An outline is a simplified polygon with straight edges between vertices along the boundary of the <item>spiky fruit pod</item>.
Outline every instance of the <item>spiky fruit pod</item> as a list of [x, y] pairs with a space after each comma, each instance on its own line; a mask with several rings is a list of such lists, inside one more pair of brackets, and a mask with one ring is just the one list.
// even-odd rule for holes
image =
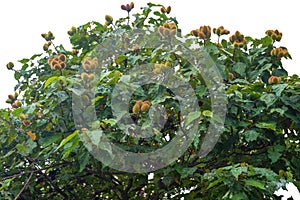
[[5, 102], [9, 104], [11, 104], [13, 102], [12, 99], [7, 99]]
[[229, 75], [229, 79], [232, 80], [234, 79], [234, 74], [230, 72], [227, 74]]
[[14, 68], [14, 64], [11, 62], [10, 62], [6, 64], [6, 66], [8, 70], [12, 70]]
[[13, 108], [18, 108], [22, 106], [22, 103], [19, 101], [15, 101], [12, 105]]
[[68, 33], [68, 35], [72, 36], [76, 33], [77, 29], [76, 27], [72, 26], [70, 30], [66, 33]]
[[111, 23], [112, 25], [113, 19], [113, 17], [109, 15], [105, 15], [105, 19], [107, 23], [106, 24], [108, 27]]
[[171, 11], [171, 6], [168, 6], [166, 10], [166, 12], [168, 15]]
[[140, 110], [142, 111], [140, 112], [145, 112], [149, 110], [150, 106], [148, 103], [143, 102], [143, 103]]
[[88, 74], [84, 72], [82, 73], [81, 74], [81, 79], [86, 82], [87, 81], [89, 80], [89, 74]]
[[133, 113], [138, 114], [140, 111], [140, 105], [136, 103], [133, 107], [132, 110]]
[[271, 76], [270, 78], [269, 76], [268, 83], [271, 84], [275, 84], [281, 82], [281, 77], [275, 76]]
[[91, 73], [93, 74], [89, 74], [89, 78], [88, 76], [89, 81], [93, 81], [95, 78], [95, 74]]
[[150, 102], [147, 100], [145, 101], [141, 104], [146, 104], [150, 105]]
[[66, 62], [66, 56], [64, 54], [60, 54], [58, 57], [59, 60], [63, 62]]
[[161, 12], [164, 13], [166, 13], [167, 10], [166, 9], [163, 5], [161, 8]]

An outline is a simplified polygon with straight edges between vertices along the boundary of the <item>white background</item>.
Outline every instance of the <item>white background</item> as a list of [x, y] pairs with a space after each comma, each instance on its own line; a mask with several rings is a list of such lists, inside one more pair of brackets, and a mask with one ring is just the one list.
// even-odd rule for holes
[[[15, 83], [13, 76], [13, 72], [6, 70], [6, 64], [10, 61], [17, 63], [16, 61], [30, 56], [34, 54], [43, 52], [42, 47], [45, 41], [39, 34], [52, 31], [56, 37], [55, 44], [63, 44], [70, 49], [67, 32], [71, 26], [78, 26], [90, 21], [99, 21], [104, 23], [104, 15], [109, 14], [116, 19], [120, 17], [125, 17], [127, 13], [119, 8], [121, 4], [131, 3], [128, 1], [112, 0], [108, 1], [98, 0], [33, 0], [0, 0], [0, 84], [1, 88], [0, 97], [0, 107], [6, 107], [5, 101], [8, 94], [13, 92], [13, 87]], [[153, 0], [152, 3], [160, 3], [166, 6], [171, 5], [172, 9], [171, 15], [176, 17], [179, 22], [179, 27], [186, 33], [198, 28], [202, 25], [209, 25], [212, 27], [219, 27], [221, 24], [233, 34], [237, 29], [246, 36], [259, 37], [264, 37], [267, 29], [277, 29], [284, 34], [282, 40], [278, 45], [286, 46], [294, 60], [284, 61], [284, 66], [290, 74], [296, 73], [300, 76], [300, 56], [296, 49], [300, 47], [299, 40], [300, 33], [297, 22], [300, 18], [299, 7], [297, 1], [288, 0], [284, 1], [274, 0], [254, 0], [250, 1], [232, 0], [227, 1], [221, 0], [194, 1], [188, 0], [182, 0], [174, 2], [165, 0]], [[140, 0], [135, 2], [135, 7], [133, 12], [137, 12], [141, 6], [146, 6], [147, 1]]]
[[[6, 64], [10, 61], [17, 63], [16, 61], [21, 59], [43, 51], [42, 47], [45, 42], [40, 34], [51, 30], [56, 37], [55, 44], [63, 44], [71, 49], [68, 40], [67, 32], [71, 26], [78, 26], [92, 20], [97, 21], [104, 22], [104, 15], [109, 14], [115, 18], [124, 17], [128, 14], [120, 9], [120, 5], [131, 2], [116, 0], [107, 1], [99, 0], [87, 0], [83, 1], [75, 0], [12, 0], [0, 2], [0, 83], [1, 87], [0, 98], [0, 107], [8, 106], [4, 102], [7, 98], [8, 93], [12, 93], [15, 82], [13, 76], [13, 72], [6, 70]], [[233, 34], [237, 29], [245, 35], [256, 37], [261, 37], [265, 36], [265, 31], [269, 29], [277, 29], [283, 33], [282, 42], [276, 45], [286, 46], [294, 60], [284, 61], [284, 65], [290, 74], [296, 73], [300, 75], [300, 55], [296, 52], [299, 47], [299, 35], [297, 22], [300, 18], [299, 5], [294, 1], [264, 0], [240, 1], [235, 0], [227, 1], [208, 0], [210, 1], [183, 0], [174, 2], [165, 0], [153, 0], [152, 2], [172, 6], [171, 16], [176, 16], [179, 22], [179, 26], [185, 34], [203, 25], [209, 25], [212, 27], [219, 27], [221, 24]], [[141, 6], [146, 6], [148, 1], [138, 0], [135, 4], [134, 12], [138, 12]]]

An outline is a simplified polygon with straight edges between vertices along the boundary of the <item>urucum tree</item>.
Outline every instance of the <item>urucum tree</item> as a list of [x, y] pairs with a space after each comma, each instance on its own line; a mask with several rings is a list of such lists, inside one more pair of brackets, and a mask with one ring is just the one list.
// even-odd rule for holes
[[[183, 36], [176, 18], [171, 16], [171, 7], [149, 3], [135, 14], [134, 3], [122, 5], [120, 12], [124, 12], [125, 17], [116, 20], [107, 14], [103, 23], [93, 21], [78, 27], [72, 27], [68, 32], [73, 49], [67, 50], [64, 46], [55, 44], [55, 34], [49, 32], [41, 35], [45, 40], [42, 53], [20, 60], [19, 68], [11, 62], [6, 65], [7, 69], [12, 71], [17, 82], [14, 93], [7, 96], [8, 109], [0, 109], [0, 199], [178, 199], [279, 199], [273, 193], [289, 181], [300, 187], [300, 154], [299, 141], [300, 119], [300, 81], [298, 75], [288, 75], [282, 63], [282, 59], [292, 59], [287, 49], [279, 45], [283, 34], [277, 30], [267, 30], [261, 39], [245, 36], [238, 31], [232, 32], [222, 26], [213, 28], [204, 24]], [[161, 153], [151, 157], [142, 155], [150, 155], [160, 149], [166, 150], [167, 155]], [[136, 155], [136, 159], [129, 153], [117, 154], [119, 148]], [[171, 158], [175, 150], [179, 155]], [[134, 83], [142, 83], [139, 87]]]

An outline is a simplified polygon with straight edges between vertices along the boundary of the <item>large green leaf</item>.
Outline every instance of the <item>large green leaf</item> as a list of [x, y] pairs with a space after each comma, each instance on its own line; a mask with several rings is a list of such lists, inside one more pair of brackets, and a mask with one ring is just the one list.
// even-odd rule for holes
[[271, 106], [276, 102], [277, 98], [274, 94], [266, 93], [267, 94], [263, 94], [260, 98], [260, 100], [265, 102], [268, 108], [269, 107]]
[[55, 151], [56, 151], [62, 147], [66, 144], [73, 139], [73, 138], [78, 136], [78, 132], [80, 131], [77, 130], [75, 131], [64, 139], [63, 139], [59, 145], [56, 149]]

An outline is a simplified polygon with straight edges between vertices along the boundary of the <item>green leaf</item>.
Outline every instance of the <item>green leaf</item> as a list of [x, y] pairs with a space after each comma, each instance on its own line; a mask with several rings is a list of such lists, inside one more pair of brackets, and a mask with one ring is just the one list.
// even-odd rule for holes
[[276, 129], [276, 127], [272, 124], [271, 123], [259, 122], [260, 123], [256, 123], [255, 126], [259, 128], [269, 129], [275, 131]]
[[82, 172], [85, 168], [89, 160], [89, 153], [90, 152], [86, 151], [80, 155], [78, 160], [79, 164], [80, 167], [79, 172]]
[[245, 73], [247, 65], [246, 64], [241, 62], [237, 62], [233, 67], [233, 71], [237, 73], [242, 76], [245, 76]]
[[32, 104], [28, 106], [27, 106], [24, 108], [25, 114], [31, 114], [35, 111], [36, 107], [36, 104]]
[[28, 152], [27, 151], [26, 147], [22, 144], [17, 144], [16, 147], [17, 150], [22, 153], [22, 152], [24, 153]]
[[272, 75], [275, 76], [288, 76], [288, 74], [286, 70], [282, 69], [276, 69], [272, 71]]
[[275, 112], [279, 113], [281, 117], [282, 116], [283, 116], [285, 112], [287, 109], [288, 108], [285, 107], [281, 108], [272, 108], [270, 111], [271, 114]]
[[210, 183], [206, 189], [208, 190], [218, 184], [224, 181], [225, 179], [225, 177], [221, 177], [223, 178], [220, 178]]
[[47, 88], [49, 84], [51, 84], [53, 81], [58, 80], [59, 80], [59, 77], [57, 76], [52, 76], [54, 77], [50, 77], [46, 82], [45, 81], [44, 88]]
[[194, 174], [194, 173], [197, 169], [197, 167], [193, 167], [189, 168], [177, 168], [176, 171], [181, 174], [181, 178], [185, 178], [189, 176], [190, 175]]
[[283, 90], [284, 92], [285, 88], [289, 85], [287, 84], [276, 84], [278, 85], [273, 85], [272, 88], [275, 92], [275, 93], [278, 98], [281, 94]]
[[257, 187], [257, 188], [265, 190], [265, 184], [263, 182], [252, 179], [247, 179], [246, 181], [245, 179], [245, 184], [249, 186]]
[[232, 200], [248, 200], [248, 199], [247, 195], [243, 192], [238, 192], [234, 194], [233, 194], [231, 198], [229, 199]]
[[78, 132], [80, 131], [77, 130], [75, 131], [66, 138], [62, 140], [60, 144], [55, 151], [57, 151], [59, 149], [75, 137], [78, 136]]
[[213, 117], [213, 113], [209, 110], [204, 110], [202, 113], [203, 116], [208, 117]]
[[96, 103], [97, 102], [103, 98], [105, 96], [98, 96], [94, 98], [92, 102], [92, 105], [95, 105]]
[[239, 175], [243, 173], [247, 172], [248, 168], [246, 167], [238, 167], [236, 168], [232, 168], [230, 171], [233, 176], [237, 179], [238, 179]]
[[195, 120], [201, 116], [201, 112], [192, 112], [190, 113], [189, 113], [185, 120], [184, 125], [187, 126], [188, 125]]
[[25, 64], [31, 60], [27, 58], [23, 58], [23, 59], [17, 61], [23, 64]]
[[100, 140], [102, 136], [102, 131], [100, 130], [90, 130], [86, 131], [86, 134], [94, 145], [98, 146], [100, 142]]
[[116, 124], [117, 122], [117, 120], [112, 118], [104, 120], [101, 121], [104, 122], [106, 124], [110, 124], [112, 126]]
[[64, 159], [68, 157], [69, 157], [70, 153], [78, 146], [80, 140], [79, 137], [74, 137], [71, 141], [64, 145], [63, 155], [62, 159]]
[[199, 97], [203, 97], [205, 94], [207, 90], [207, 87], [202, 85], [198, 86], [200, 85], [196, 85], [196, 93]]
[[273, 94], [265, 93], [267, 94], [263, 94], [260, 98], [260, 100], [265, 102], [267, 106], [268, 107], [272, 105], [276, 102], [277, 98], [274, 94]]
[[44, 137], [39, 140], [40, 145], [44, 148], [50, 145], [51, 144], [52, 144], [61, 139], [61, 134], [56, 134], [52, 135], [49, 136], [45, 137]]
[[126, 60], [128, 58], [124, 55], [122, 55], [118, 57], [115, 61], [116, 63], [120, 63]]
[[281, 153], [276, 151], [268, 150], [268, 158], [270, 158], [272, 162], [270, 163], [272, 164], [277, 162], [278, 161], [282, 154]]
[[268, 36], [267, 36], [261, 39], [262, 46], [263, 45], [264, 46], [268, 46], [272, 44], [273, 40]]
[[281, 156], [283, 154], [280, 152], [284, 151], [285, 147], [281, 145], [276, 145], [272, 147], [273, 148], [268, 149], [268, 158], [270, 158], [272, 162], [270, 163], [272, 164], [277, 162]]
[[244, 136], [246, 141], [249, 142], [251, 142], [257, 140], [257, 139], [259, 135], [259, 133], [253, 130], [248, 130], [244, 132], [243, 135]]

